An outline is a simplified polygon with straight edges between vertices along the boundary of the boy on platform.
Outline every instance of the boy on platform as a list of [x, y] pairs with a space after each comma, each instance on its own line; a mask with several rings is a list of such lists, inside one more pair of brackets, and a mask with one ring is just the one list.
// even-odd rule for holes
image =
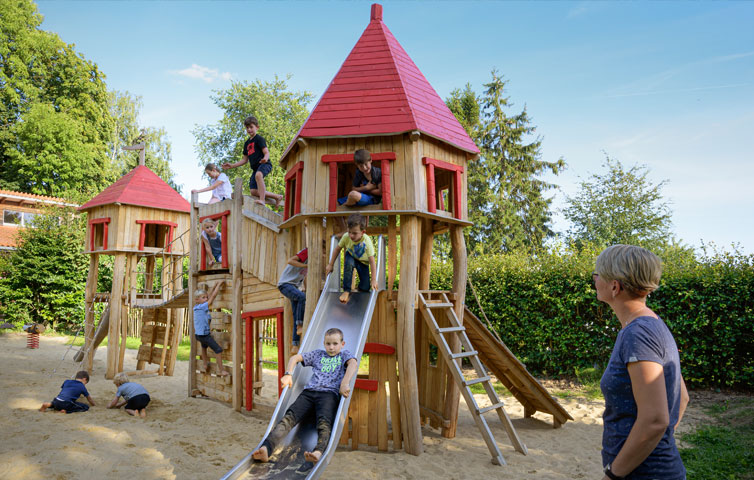
[[226, 169], [234, 168], [249, 163], [252, 170], [252, 174], [249, 184], [251, 194], [259, 197], [255, 202], [261, 205], [265, 205], [267, 197], [274, 199], [277, 207], [282, 204], [283, 196], [266, 190], [264, 179], [272, 170], [272, 165], [269, 160], [270, 155], [267, 146], [266, 141], [262, 136], [257, 134], [259, 127], [258, 120], [253, 116], [249, 116], [244, 120], [244, 125], [249, 137], [244, 144], [242, 154], [242, 160], [234, 163], [224, 163], [221, 168]]
[[202, 229], [201, 238], [204, 245], [208, 261], [208, 267], [212, 267], [216, 263], [222, 262], [222, 238], [220, 232], [217, 231], [217, 222], [209, 218], [205, 218], [202, 222]]
[[91, 406], [95, 406], [95, 403], [89, 394], [85, 386], [89, 380], [89, 376], [88, 372], [83, 370], [76, 373], [74, 380], [65, 380], [62, 385], [60, 393], [50, 402], [43, 403], [39, 410], [43, 413], [48, 408], [52, 407], [55, 411], [59, 411], [63, 413], [87, 412], [90, 406], [76, 401], [82, 394]]
[[202, 189], [190, 191], [193, 193], [201, 193], [207, 191], [212, 191], [212, 195], [210, 199], [209, 204], [217, 203], [226, 199], [231, 199], [232, 195], [232, 189], [229, 178], [226, 174], [221, 172], [217, 165], [213, 163], [209, 163], [205, 168], [205, 173], [210, 177], [210, 185]]
[[346, 197], [342, 197], [338, 199], [339, 205], [352, 206], [364, 206], [381, 203], [382, 200], [381, 169], [372, 165], [370, 151], [363, 149], [359, 149], [354, 154], [354, 161], [357, 169], [352, 182], [352, 189]]
[[304, 248], [294, 256], [290, 257], [283, 271], [278, 283], [278, 288], [280, 292], [290, 300], [293, 314], [294, 326], [292, 333], [292, 342], [293, 348], [290, 353], [298, 353], [298, 347], [300, 344], [300, 337], [302, 330], [304, 316], [306, 295], [303, 290], [305, 290], [305, 282], [307, 271], [308, 249]]
[[[130, 381], [128, 376], [124, 371], [115, 375], [113, 382], [117, 388], [115, 396], [107, 408], [119, 408], [125, 404], [125, 411], [130, 415], [146, 418], [146, 407], [149, 403], [151, 399], [147, 391], [142, 385]], [[119, 403], [118, 400], [121, 396], [125, 399]]]
[[222, 377], [230, 375], [224, 368], [222, 360], [222, 356], [223, 348], [215, 341], [210, 332], [210, 326], [211, 316], [209, 310], [209, 306], [215, 298], [220, 288], [224, 285], [224, 281], [218, 281], [212, 289], [208, 297], [206, 290], [198, 289], [195, 293], [195, 305], [193, 309], [194, 332], [196, 340], [201, 344], [200, 353], [203, 364], [203, 371], [209, 373], [210, 362], [207, 353], [207, 348], [211, 348], [215, 354], [217, 369], [217, 375]]
[[320, 349], [302, 354], [293, 355], [289, 361], [287, 370], [281, 380], [282, 386], [293, 386], [291, 372], [300, 361], [305, 367], [312, 366], [312, 376], [304, 390], [286, 412], [283, 418], [264, 441], [261, 447], [252, 453], [252, 457], [256, 460], [267, 462], [275, 447], [306, 415], [313, 411], [315, 415], [318, 438], [315, 449], [311, 452], [304, 452], [304, 456], [307, 461], [318, 462], [330, 439], [334, 419], [339, 405], [340, 395], [347, 397], [350, 393], [349, 383], [358, 370], [358, 362], [349, 350], [342, 350], [345, 344], [342, 331], [336, 328], [332, 328], [326, 331], [324, 338], [324, 350]]
[[347, 222], [348, 233], [342, 236], [338, 245], [333, 252], [332, 257], [326, 268], [326, 274], [332, 272], [334, 263], [343, 248], [345, 252], [343, 276], [343, 293], [340, 297], [341, 303], [347, 303], [350, 297], [352, 282], [353, 269], [356, 268], [359, 277], [358, 290], [365, 292], [370, 291], [370, 283], [372, 289], [377, 290], [377, 279], [373, 277], [370, 282], [370, 271], [376, 275], [375, 249], [371, 238], [365, 234], [366, 228], [366, 220], [364, 216], [354, 213], [348, 217]]

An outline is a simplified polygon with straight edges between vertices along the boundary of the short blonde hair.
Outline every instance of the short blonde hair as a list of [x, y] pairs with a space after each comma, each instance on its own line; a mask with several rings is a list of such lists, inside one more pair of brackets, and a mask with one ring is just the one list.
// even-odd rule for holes
[[208, 217], [208, 218], [203, 219], [201, 223], [203, 225], [211, 224], [216, 225], [217, 223], [216, 221], [211, 218]]
[[629, 293], [637, 296], [646, 296], [658, 288], [662, 271], [662, 263], [659, 257], [648, 250], [638, 246], [617, 244], [609, 247], [602, 251], [596, 260], [595, 273], [607, 281], [618, 280]]
[[194, 296], [197, 297], [204, 295], [208, 295], [207, 294], [206, 290], [202, 289], [198, 289], [194, 291]]
[[129, 383], [129, 378], [127, 374], [125, 372], [121, 372], [117, 374], [116, 374], [113, 380], [116, 386], [120, 386], [125, 383]]

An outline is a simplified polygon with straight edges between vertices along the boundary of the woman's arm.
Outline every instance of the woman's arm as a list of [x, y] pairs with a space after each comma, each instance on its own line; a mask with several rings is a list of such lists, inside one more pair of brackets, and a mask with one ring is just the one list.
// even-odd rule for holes
[[614, 460], [611, 464], [611, 471], [618, 476], [625, 476], [629, 474], [645, 460], [655, 448], [661, 439], [669, 424], [669, 413], [663, 368], [660, 364], [649, 361], [630, 362], [627, 367], [631, 382], [633, 394], [637, 407], [637, 418], [623, 446]]
[[679, 411], [678, 420], [674, 428], [675, 431], [680, 423], [685, 411], [690, 399], [685, 383], [681, 375], [680, 384], [681, 389], [680, 394], [680, 404]]

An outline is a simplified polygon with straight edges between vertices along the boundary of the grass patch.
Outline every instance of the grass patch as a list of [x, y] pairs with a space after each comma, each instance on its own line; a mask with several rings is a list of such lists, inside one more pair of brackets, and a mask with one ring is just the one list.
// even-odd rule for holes
[[694, 432], [678, 436], [683, 442], [693, 446], [679, 451], [687, 471], [687, 479], [692, 480], [729, 480], [733, 479], [748, 480], [754, 479], [754, 399], [744, 397], [727, 400], [721, 405], [712, 405], [704, 409], [716, 420], [716, 424], [701, 427]]

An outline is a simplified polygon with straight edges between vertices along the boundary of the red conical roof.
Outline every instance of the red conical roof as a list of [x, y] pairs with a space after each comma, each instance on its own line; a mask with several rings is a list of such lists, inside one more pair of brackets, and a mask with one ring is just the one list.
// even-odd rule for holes
[[147, 167], [143, 165], [139, 165], [78, 209], [86, 210], [94, 207], [116, 203], [184, 212], [190, 213], [190, 204], [181, 195]]
[[478, 154], [479, 150], [449, 109], [382, 21], [382, 6], [374, 3], [371, 14], [371, 21], [298, 133], [283, 155], [281, 161], [299, 137], [328, 137], [361, 136], [394, 134], [417, 130], [469, 152]]

